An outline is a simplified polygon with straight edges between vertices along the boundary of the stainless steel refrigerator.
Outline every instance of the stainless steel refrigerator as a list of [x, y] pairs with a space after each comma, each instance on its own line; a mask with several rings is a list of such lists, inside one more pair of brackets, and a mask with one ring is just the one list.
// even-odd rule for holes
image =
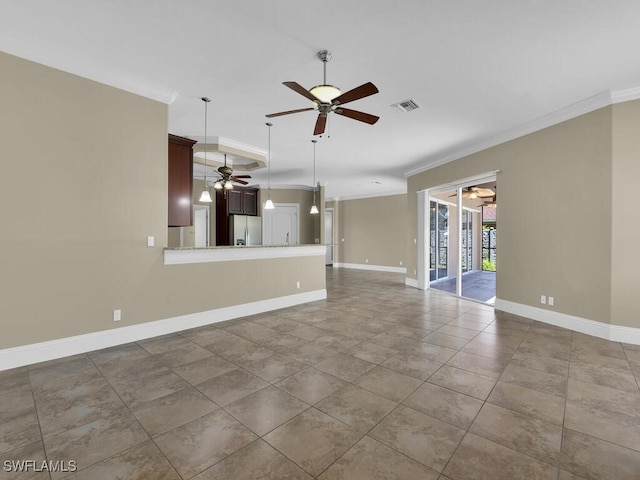
[[237, 215], [232, 215], [230, 218], [230, 233], [233, 235], [231, 244], [235, 246], [239, 246], [262, 245], [262, 218], [257, 216]]

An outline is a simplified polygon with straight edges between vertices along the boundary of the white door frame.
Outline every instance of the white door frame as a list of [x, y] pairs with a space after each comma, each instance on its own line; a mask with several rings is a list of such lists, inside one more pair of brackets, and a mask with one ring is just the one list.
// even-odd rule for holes
[[[194, 214], [194, 224], [193, 226], [195, 235], [195, 210], [203, 210], [206, 212], [205, 231], [205, 245], [210, 247], [210, 233], [211, 229], [210, 224], [210, 207], [207, 205], [193, 204]], [[181, 230], [181, 247], [183, 242], [182, 233], [183, 233]]]
[[[334, 208], [325, 208], [324, 212], [325, 212], [324, 242], [325, 242], [327, 252], [326, 255], [326, 265], [333, 265], [334, 261], [334, 238], [335, 234], [334, 229]], [[331, 238], [326, 238], [326, 227], [327, 229], [326, 218], [327, 214], [330, 214], [331, 220]]]

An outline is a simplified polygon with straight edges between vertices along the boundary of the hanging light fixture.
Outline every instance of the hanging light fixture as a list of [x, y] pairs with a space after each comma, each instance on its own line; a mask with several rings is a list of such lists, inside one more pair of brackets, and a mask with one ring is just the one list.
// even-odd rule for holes
[[315, 178], [316, 156], [316, 146], [317, 140], [313, 139], [311, 141], [313, 144], [313, 202], [312, 206], [310, 210], [310, 214], [318, 214], [319, 211], [316, 205], [316, 182]]
[[204, 133], [204, 156], [205, 164], [204, 187], [202, 193], [200, 197], [199, 201], [203, 203], [211, 203], [212, 199], [209, 192], [207, 182], [207, 171], [208, 167], [207, 162], [207, 110], [208, 104], [211, 100], [205, 96], [201, 98], [205, 105], [205, 110]]
[[268, 126], [268, 186], [268, 197], [265, 203], [264, 208], [265, 210], [270, 209], [275, 209], [274, 205], [271, 199], [270, 173], [271, 165], [271, 128], [273, 125], [267, 121], [266, 125]]

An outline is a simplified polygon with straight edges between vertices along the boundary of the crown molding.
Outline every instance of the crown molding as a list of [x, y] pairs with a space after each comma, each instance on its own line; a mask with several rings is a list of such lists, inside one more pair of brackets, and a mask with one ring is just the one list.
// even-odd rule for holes
[[640, 99], [640, 86], [636, 87], [623, 90], [619, 90], [611, 93], [612, 102], [613, 104], [636, 100]]
[[[315, 190], [312, 186], [304, 185], [289, 185], [283, 184], [277, 185], [271, 184], [271, 190], [300, 190], [312, 192]], [[260, 184], [259, 185], [261, 189], [268, 190], [268, 186]]]
[[40, 45], [36, 53], [25, 45], [15, 43], [11, 45], [4, 45], [3, 51], [10, 55], [48, 67], [56, 70], [137, 95], [169, 105], [173, 104], [179, 96], [178, 92], [158, 84], [152, 84], [135, 80], [131, 80], [118, 72], [86, 62], [79, 63], [67, 61], [60, 52], [53, 51], [51, 46]]
[[397, 190], [381, 192], [376, 192], [365, 194], [346, 196], [325, 197], [325, 201], [342, 201], [363, 199], [380, 197], [398, 195], [406, 195], [407, 191], [405, 188], [401, 190]]
[[250, 171], [268, 166], [267, 165], [267, 151], [263, 149], [227, 138], [212, 136], [210, 141], [205, 144], [204, 142], [198, 142], [193, 146], [194, 158], [194, 162], [203, 165], [205, 164], [204, 158], [198, 154], [205, 152], [205, 147], [207, 152], [218, 157], [207, 158], [207, 164], [213, 166], [220, 166], [224, 164], [224, 157], [220, 158], [221, 154], [230, 156], [229, 163], [234, 170]]
[[521, 125], [475, 143], [462, 147], [444, 155], [435, 155], [428, 157], [426, 163], [405, 173], [406, 178], [473, 154], [549, 127], [613, 104], [640, 99], [640, 86], [628, 89], [615, 91], [608, 90], [597, 94]]

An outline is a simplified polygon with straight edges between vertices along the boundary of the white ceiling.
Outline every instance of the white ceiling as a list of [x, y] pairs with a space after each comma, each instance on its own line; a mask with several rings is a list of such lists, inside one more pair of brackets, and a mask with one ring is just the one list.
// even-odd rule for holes
[[[597, 94], [640, 87], [640, 65], [637, 47], [640, 43], [640, 1], [634, 0], [377, 0], [304, 2], [297, 0], [1, 0], [0, 50], [169, 103], [169, 132], [202, 141], [204, 121], [203, 96], [210, 96], [208, 133], [266, 150], [267, 144], [266, 114], [309, 106], [308, 100], [282, 85], [282, 81], [295, 81], [308, 88], [322, 82], [322, 65], [315, 52], [326, 48], [334, 54], [327, 66], [327, 81], [345, 91], [371, 80], [381, 93], [352, 103], [347, 107], [381, 116], [374, 126], [331, 114], [327, 134], [317, 143], [317, 180], [326, 185], [327, 198], [363, 196], [406, 191], [405, 172], [452, 156], [455, 152]], [[312, 184], [312, 133], [317, 114], [306, 112], [272, 119], [272, 185]], [[421, 108], [408, 113], [398, 113], [389, 105], [412, 98]], [[266, 185], [266, 169], [252, 171], [252, 182]]]

